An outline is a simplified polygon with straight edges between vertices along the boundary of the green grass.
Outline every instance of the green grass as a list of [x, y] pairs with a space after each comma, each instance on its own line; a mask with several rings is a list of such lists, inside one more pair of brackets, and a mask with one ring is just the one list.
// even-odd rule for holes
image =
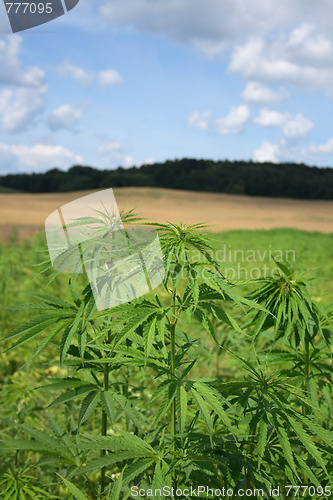
[[[233, 273], [232, 268], [237, 272], [236, 277], [240, 279], [251, 278], [250, 271], [254, 268], [260, 269], [262, 274], [265, 264], [272, 270], [275, 266], [272, 256], [277, 251], [284, 253], [290, 250], [295, 252], [294, 269], [300, 273], [306, 273], [307, 278], [319, 278], [313, 282], [312, 296], [318, 301], [328, 304], [333, 303], [333, 234], [313, 233], [289, 229], [273, 229], [275, 230], [231, 231], [212, 235], [221, 250], [226, 249], [226, 256], [220, 255], [221, 259], [225, 258], [225, 264], [231, 267], [227, 273]], [[48, 280], [43, 276], [37, 276], [39, 269], [39, 264], [48, 256], [44, 234], [38, 234], [33, 240], [18, 244], [14, 232], [10, 244], [0, 246], [0, 271], [1, 275], [0, 290], [0, 304], [5, 307], [26, 303], [32, 301], [27, 292], [49, 293], [64, 298], [64, 293], [67, 293], [67, 285], [70, 275], [66, 274], [59, 275], [54, 281], [47, 285]], [[0, 322], [2, 337], [31, 317], [32, 311], [12, 311], [0, 307]], [[0, 378], [22, 365], [29, 358], [31, 346], [20, 349], [20, 357], [18, 361], [16, 352], [7, 357], [3, 357], [0, 363]], [[256, 261], [249, 260], [250, 255], [255, 257]], [[239, 266], [244, 269], [238, 276]], [[265, 250], [267, 255], [263, 258]]]
[[[41, 342], [41, 337], [34, 337], [27, 326], [19, 348], [7, 353], [0, 352], [0, 440], [11, 444], [22, 432], [21, 423], [40, 430], [32, 433], [32, 445], [21, 442], [19, 451], [13, 451], [10, 444], [0, 463], [0, 476], [14, 464], [13, 477], [5, 480], [9, 485], [17, 482], [29, 492], [36, 484], [48, 492], [44, 498], [52, 498], [48, 493], [56, 491], [59, 498], [67, 498], [68, 494], [60, 481], [56, 485], [54, 478], [57, 471], [72, 480], [65, 472], [67, 465], [56, 457], [56, 462], [37, 463], [36, 445], [44, 455], [46, 437], [38, 431], [48, 432], [57, 446], [65, 444], [75, 450], [74, 441], [82, 433], [96, 437], [100, 432], [100, 418], [103, 414], [102, 434], [106, 439], [109, 420], [116, 419], [116, 429], [127, 433], [129, 451], [139, 441], [141, 430], [133, 440], [132, 429], [138, 430], [134, 409], [139, 408], [145, 423], [159, 417], [164, 426], [153, 431], [153, 445], [166, 462], [159, 472], [169, 477], [169, 468], [178, 452], [184, 446], [184, 456], [196, 456], [200, 467], [199, 481], [205, 484], [217, 477], [210, 463], [226, 451], [236, 457], [233, 477], [229, 470], [223, 477], [224, 485], [237, 480], [239, 460], [258, 460], [257, 471], [270, 474], [268, 483], [284, 485], [295, 467], [298, 455], [311, 462], [311, 470], [305, 465], [305, 470], [323, 485], [327, 479], [316, 465], [318, 442], [328, 470], [332, 465], [332, 448], [324, 449], [322, 441], [330, 437], [332, 384], [329, 341], [326, 346], [315, 327], [319, 322], [312, 315], [307, 327], [315, 342], [310, 344], [307, 337], [302, 340], [299, 336], [308, 302], [302, 296], [302, 287], [288, 270], [287, 288], [277, 280], [281, 293], [276, 300], [282, 302], [289, 299], [288, 316], [279, 331], [288, 331], [289, 314], [300, 311], [292, 342], [281, 340], [277, 349], [273, 349], [274, 330], [270, 313], [273, 309], [264, 310], [268, 319], [259, 338], [254, 338], [254, 327], [260, 323], [253, 311], [236, 306], [233, 300], [218, 302], [203, 290], [200, 304], [196, 306], [200, 314], [192, 320], [181, 311], [187, 300], [195, 302], [197, 279], [173, 285], [171, 278], [165, 288], [159, 287], [156, 291], [161, 301], [157, 303], [155, 320], [140, 323], [140, 333], [121, 346], [109, 349], [110, 335], [131, 329], [131, 321], [151, 314], [153, 303], [128, 304], [128, 309], [109, 323], [93, 315], [85, 328], [89, 328], [88, 339], [99, 355], [93, 368], [82, 367], [81, 353], [69, 352], [68, 362], [59, 367], [58, 351], [64, 349], [72, 329], [81, 340], [79, 316], [81, 308], [67, 307], [73, 326], [64, 330], [62, 339], [51, 341], [45, 350], [29, 361]], [[333, 235], [281, 229], [266, 231], [234, 231], [210, 235], [219, 250], [218, 261], [227, 266], [226, 275], [240, 281], [266, 275], [276, 266], [273, 256], [280, 260], [288, 256], [297, 273], [320, 279], [313, 281], [312, 297], [324, 303], [332, 303], [333, 287]], [[36, 301], [27, 292], [53, 295], [77, 304], [68, 291], [69, 274], [61, 274], [48, 284], [50, 273], [38, 274], [40, 263], [48, 258], [44, 234], [39, 234], [31, 241], [18, 243], [14, 233], [9, 243], [0, 247], [0, 305], [13, 306]], [[103, 381], [100, 397], [112, 389], [103, 406], [95, 405], [95, 389], [88, 394], [82, 403], [70, 398], [66, 404], [45, 409], [54, 398], [52, 389], [32, 390], [51, 382], [52, 377], [68, 377], [66, 385], [74, 374], [84, 382]], [[82, 478], [76, 486], [66, 480], [67, 489], [77, 494], [77, 485], [91, 498], [97, 499], [97, 471], [101, 471], [101, 490], [106, 485], [104, 460], [111, 454], [103, 452], [100, 459], [97, 446], [74, 463], [93, 463], [91, 479]], [[33, 309], [26, 306], [21, 309], [0, 308], [1, 338], [37, 314]], [[166, 416], [165, 396], [173, 398], [172, 386], [191, 359], [197, 363], [189, 378], [184, 378]], [[230, 419], [236, 423], [240, 447], [234, 447], [226, 424]], [[121, 409], [113, 410], [114, 403], [120, 397], [130, 400], [131, 412], [124, 414]], [[220, 321], [222, 311], [229, 313], [245, 331], [240, 331], [227, 321]], [[159, 306], [166, 299], [169, 329], [164, 327]], [[159, 332], [162, 327], [167, 341], [170, 356], [159, 356], [164, 347]], [[246, 468], [241, 480], [252, 487], [251, 465]], [[181, 459], [177, 471], [172, 472], [172, 485], [176, 484], [183, 471]], [[160, 460], [145, 473], [147, 478], [156, 478]], [[44, 310], [59, 313], [57, 301], [51, 307], [46, 296]], [[159, 362], [142, 367], [141, 354], [143, 346], [147, 359]], [[100, 336], [93, 338], [96, 332], [104, 335], [107, 330], [108, 341], [101, 349]], [[181, 422], [180, 433], [190, 438], [183, 443], [177, 437], [177, 422]], [[213, 423], [217, 449], [210, 456]], [[120, 473], [123, 466], [110, 463], [109, 472]], [[72, 288], [72, 294], [86, 279], [82, 274]], [[220, 315], [212, 315], [207, 308], [199, 309], [210, 303]], [[25, 468], [30, 459], [36, 465], [31, 473]], [[77, 414], [83, 426], [81, 432], [74, 424]], [[195, 433], [185, 423], [198, 421]], [[311, 407], [319, 404], [322, 412], [312, 413]], [[311, 415], [309, 429], [302, 427]], [[260, 289], [261, 285], [251, 283], [246, 286]], [[304, 390], [309, 398], [305, 402], [301, 399]], [[114, 447], [120, 441], [110, 435]], [[150, 397], [161, 388], [160, 397]], [[7, 339], [5, 347], [12, 345], [13, 339]], [[39, 315], [37, 323], [43, 328], [43, 321]], [[169, 286], [174, 286], [174, 292], [168, 295]], [[174, 262], [178, 265], [182, 258], [178, 255]], [[150, 328], [158, 320], [158, 330]], [[185, 299], [187, 284], [191, 293]], [[292, 477], [289, 484], [297, 484], [296, 479]], [[309, 308], [316, 314], [317, 305]], [[232, 386], [226, 382], [237, 382], [237, 386]], [[190, 348], [191, 354], [182, 356]], [[285, 411], [288, 401], [290, 412]], [[181, 232], [177, 242], [184, 236]], [[217, 378], [215, 382], [206, 377]]]
[[[318, 278], [313, 284], [312, 294], [315, 299], [327, 304], [333, 303], [333, 234], [313, 233], [289, 229], [273, 229], [275, 230], [231, 231], [212, 235], [213, 239], [218, 241], [220, 249], [227, 248], [227, 258], [230, 251], [232, 259], [226, 258], [226, 264], [236, 270], [238, 279], [250, 277], [250, 270], [258, 267], [262, 272], [265, 264], [272, 269], [276, 266], [269, 253], [261, 262], [264, 252], [270, 250], [273, 255], [277, 250], [283, 253], [289, 250], [295, 251], [295, 258], [294, 267], [300, 273], [306, 273], [307, 278]], [[22, 243], [17, 243], [14, 233], [10, 244], [0, 246], [0, 271], [1, 275], [0, 290], [0, 306], [10, 306], [30, 302], [31, 298], [25, 292], [36, 292], [53, 294], [63, 298], [64, 291], [67, 287], [69, 275], [65, 274], [59, 276], [47, 286], [47, 279], [43, 276], [35, 277], [39, 270], [39, 264], [48, 257], [44, 234], [38, 234], [33, 240]], [[29, 318], [29, 311], [20, 311], [14, 312], [0, 307], [0, 324], [3, 337]], [[29, 354], [22, 349], [21, 356], [22, 365]], [[5, 361], [0, 368], [0, 374], [6, 372], [8, 365]], [[246, 259], [250, 254], [255, 255], [256, 261], [250, 262]], [[247, 270], [248, 276], [244, 270], [238, 277], [238, 265], [242, 268]], [[13, 362], [16, 353], [6, 361]]]
[[[271, 270], [276, 267], [273, 257], [286, 259], [288, 256], [293, 268], [299, 273], [306, 273], [306, 278], [315, 278], [319, 280], [313, 283], [313, 293], [316, 299], [330, 304], [333, 300], [333, 233], [328, 234], [289, 229], [275, 229], [271, 230], [242, 230], [225, 232], [214, 236], [222, 249], [226, 248], [226, 264], [231, 266], [239, 279], [254, 278], [258, 277], [259, 271], [250, 271], [255, 268], [259, 270], [262, 277], [265, 265]], [[233, 270], [229, 270], [230, 279], [233, 274]]]
[[[313, 294], [327, 303], [333, 302], [333, 234], [328, 234], [289, 229], [274, 229], [272, 230], [246, 230], [230, 231], [212, 235], [214, 242], [222, 250], [218, 257], [230, 268], [226, 275], [231, 279], [234, 273], [237, 279], [254, 278], [258, 276], [258, 271], [250, 271], [255, 268], [260, 270], [262, 277], [265, 265], [271, 270], [276, 267], [272, 256], [285, 257], [288, 251], [291, 258], [293, 266], [298, 273], [306, 273], [308, 278], [319, 278], [313, 285]], [[48, 257], [44, 234], [38, 234], [33, 240], [22, 243], [18, 243], [14, 232], [9, 245], [0, 245], [0, 266], [2, 279], [0, 289], [0, 304], [5, 305], [13, 304], [26, 300], [23, 292], [37, 290], [45, 286], [46, 279], [42, 278], [32, 279], [38, 271], [38, 264]], [[53, 293], [61, 292], [63, 284], [68, 280], [68, 275], [61, 275], [48, 287], [48, 292]]]

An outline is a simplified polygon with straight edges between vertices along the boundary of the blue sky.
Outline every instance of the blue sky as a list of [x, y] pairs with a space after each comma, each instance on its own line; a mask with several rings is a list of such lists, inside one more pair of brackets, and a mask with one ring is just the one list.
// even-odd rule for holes
[[64, 16], [50, 23], [15, 35], [11, 34], [2, 1], [0, 5], [0, 174], [15, 172], [42, 172], [54, 167], [65, 169], [77, 163], [103, 168], [113, 168], [184, 157], [302, 162], [312, 165], [333, 166], [333, 31], [331, 26], [333, 3], [329, 0], [321, 0], [320, 9], [310, 0], [240, 0], [81, 0], [78, 6]]

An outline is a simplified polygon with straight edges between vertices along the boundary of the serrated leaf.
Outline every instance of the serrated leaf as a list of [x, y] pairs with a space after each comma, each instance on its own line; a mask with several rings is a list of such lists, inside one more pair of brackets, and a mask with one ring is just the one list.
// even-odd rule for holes
[[263, 459], [266, 448], [267, 438], [268, 424], [267, 424], [262, 415], [258, 428], [258, 466], [260, 467], [261, 464]]
[[29, 338], [33, 337], [45, 329], [50, 326], [54, 326], [54, 324], [62, 319], [68, 318], [69, 314], [68, 311], [55, 311], [41, 314], [35, 317], [24, 324], [15, 329], [9, 334], [0, 340], [0, 342], [4, 342], [22, 334], [26, 334], [23, 336]]
[[63, 394], [59, 396], [50, 404], [45, 408], [50, 408], [57, 405], [70, 401], [94, 389], [96, 389], [96, 385], [92, 384], [86, 384], [78, 387], [69, 391], [67, 391]]
[[101, 394], [101, 400], [103, 408], [108, 417], [110, 421], [111, 425], [113, 425], [115, 421], [115, 417], [116, 413], [113, 396], [113, 392], [111, 391], [102, 391]]
[[78, 332], [79, 326], [82, 321], [82, 316], [84, 308], [84, 303], [82, 303], [71, 326], [65, 329], [61, 342], [60, 349], [60, 363], [62, 364], [65, 357], [68, 351], [75, 334]]
[[75, 445], [73, 440], [70, 435], [66, 431], [58, 422], [49, 415], [48, 414], [48, 418], [50, 426], [52, 430], [57, 437], [59, 439], [64, 442], [68, 450], [72, 453], [73, 457], [76, 457], [78, 452], [76, 445]]
[[274, 262], [276, 263], [278, 267], [287, 278], [291, 279], [292, 275], [292, 273], [290, 269], [287, 265], [282, 262], [277, 260], [273, 257]]
[[120, 475], [113, 484], [111, 492], [108, 497], [108, 500], [119, 500], [120, 498], [120, 494], [122, 489], [123, 481], [123, 475], [124, 471], [122, 471]]
[[59, 474], [57, 474], [61, 479], [64, 483], [68, 489], [72, 494], [76, 500], [88, 500], [88, 498], [71, 482], [70, 481]]
[[164, 417], [168, 410], [171, 404], [175, 397], [176, 393], [177, 386], [177, 382], [173, 381], [168, 381], [167, 385], [163, 388], [161, 395], [163, 395], [158, 411], [152, 424], [153, 427]]
[[141, 453], [131, 450], [129, 451], [119, 451], [116, 453], [111, 453], [97, 459], [93, 460], [86, 465], [76, 470], [73, 474], [78, 475], [90, 473], [116, 463], [129, 460], [135, 458], [142, 457]]
[[192, 386], [191, 391], [191, 392], [197, 403], [199, 410], [206, 425], [209, 433], [210, 439], [212, 442], [213, 427], [212, 420], [209, 409], [199, 392], [197, 392]]
[[222, 421], [233, 434], [234, 430], [230, 420], [228, 416], [224, 410], [222, 406], [224, 402], [222, 398], [220, 397], [219, 393], [207, 385], [201, 382], [195, 382], [194, 387], [208, 403], [209, 405], [220, 418]]
[[45, 389], [50, 390], [68, 388], [68, 387], [73, 388], [87, 385], [85, 382], [78, 378], [72, 377], [63, 377], [65, 378], [57, 377], [55, 377], [51, 378], [45, 379], [51, 382], [49, 384], [37, 387], [36, 390]]
[[[164, 485], [165, 485], [165, 481], [163, 477], [161, 463], [162, 462], [158, 461], [155, 466], [155, 467], [151, 488], [154, 492], [157, 490], [161, 490], [161, 494], [162, 493]], [[156, 495], [151, 496], [150, 498], [164, 498], [163, 495], [156, 494]]]
[[177, 415], [178, 413], [179, 428], [182, 439], [184, 436], [186, 424], [187, 412], [187, 393], [183, 385], [178, 385], [177, 390], [176, 401]]
[[146, 456], [150, 454], [154, 454], [154, 449], [145, 441], [139, 437], [131, 433], [126, 433], [124, 432], [119, 435], [103, 436], [97, 436], [88, 440], [80, 440], [80, 448], [83, 450], [106, 450], [115, 452], [120, 450], [125, 451], [134, 451], [138, 453], [142, 453], [142, 456]]
[[115, 401], [120, 405], [124, 412], [137, 428], [142, 429], [144, 426], [142, 415], [133, 407], [131, 403], [125, 396], [115, 393], [114, 394], [113, 392]]
[[100, 391], [98, 390], [93, 390], [87, 394], [82, 402], [80, 410], [79, 419], [79, 426], [83, 423], [88, 419], [90, 418], [96, 408], [98, 403], [100, 399]]
[[148, 358], [150, 354], [153, 343], [155, 339], [156, 329], [156, 324], [157, 318], [156, 316], [152, 319], [151, 323], [144, 327], [143, 334], [144, 340], [145, 354], [146, 358]]
[[128, 468], [124, 474], [123, 479], [124, 484], [128, 484], [145, 471], [155, 462], [155, 460], [149, 459], [141, 459], [143, 460], [139, 460], [130, 466]]
[[57, 297], [52, 296], [45, 294], [41, 294], [34, 292], [27, 292], [29, 296], [30, 296], [52, 306], [60, 307], [70, 309], [74, 309], [73, 305]]
[[310, 454], [322, 468], [325, 472], [328, 475], [324, 461], [321, 455], [313, 441], [301, 424], [296, 419], [292, 418], [288, 415], [286, 416], [291, 426], [295, 432], [298, 437]]
[[121, 315], [121, 318], [118, 322], [114, 321], [114, 326], [117, 327], [118, 323], [121, 327], [121, 330], [116, 338], [115, 347], [122, 343], [139, 327], [144, 323], [149, 320], [152, 315], [155, 315], [158, 310], [155, 304], [144, 301], [140, 303], [140, 307], [136, 306], [127, 309], [125, 314]]
[[284, 453], [285, 458], [289, 465], [292, 471], [297, 478], [299, 478], [293, 456], [292, 450], [287, 432], [286, 431], [278, 416], [275, 414], [273, 414], [273, 418], [280, 445]]
[[301, 456], [297, 455], [295, 455], [295, 459], [298, 464], [304, 475], [310, 479], [311, 483], [315, 485], [316, 486], [320, 486], [320, 481], [319, 483], [318, 479], [307, 464], [302, 458]]

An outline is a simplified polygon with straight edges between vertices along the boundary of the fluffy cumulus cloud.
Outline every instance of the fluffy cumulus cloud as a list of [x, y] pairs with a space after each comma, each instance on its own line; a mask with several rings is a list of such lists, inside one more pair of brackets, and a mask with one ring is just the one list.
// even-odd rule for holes
[[320, 9], [316, 3], [300, 0], [280, 0], [277, 9], [275, 0], [194, 0], [171, 0], [167, 2], [146, 0], [105, 0], [100, 7], [101, 18], [115, 25], [121, 24], [145, 32], [161, 33], [179, 42], [192, 44], [213, 58], [231, 51], [230, 71], [236, 72], [248, 80], [264, 82], [284, 82], [299, 86], [329, 90], [333, 83], [333, 35], [330, 24], [333, 14], [333, 3], [329, 0], [321, 0]]
[[333, 137], [323, 144], [313, 145], [310, 146], [309, 150], [311, 153], [328, 154], [332, 154], [333, 152]]
[[261, 126], [266, 127], [280, 127], [283, 131], [286, 136], [290, 138], [299, 138], [303, 137], [313, 128], [314, 124], [300, 113], [294, 116], [287, 112], [283, 113], [266, 109], [262, 109], [254, 120], [254, 122]]
[[206, 42], [206, 46], [237, 39], [255, 34], [264, 34], [274, 28], [288, 28], [298, 22], [316, 22], [328, 30], [330, 26], [329, 13], [333, 14], [333, 7], [330, 0], [322, 0], [320, 10], [315, 4], [301, 0], [280, 0], [278, 9], [275, 0], [224, 0], [171, 0], [167, 2], [146, 0], [103, 0], [100, 10], [103, 19], [133, 27], [138, 30], [163, 33], [175, 39], [187, 42]]
[[192, 127], [198, 128], [202, 130], [206, 130], [208, 128], [211, 115], [211, 112], [209, 111], [202, 112], [194, 111], [190, 116], [188, 119], [188, 124]]
[[114, 168], [119, 166], [124, 163], [125, 154], [123, 146], [117, 141], [109, 141], [99, 146], [97, 151], [99, 156], [99, 165], [104, 168]]
[[113, 154], [114, 152], [121, 151], [123, 149], [121, 145], [118, 141], [111, 141], [99, 146], [98, 150], [99, 154], [104, 155]]
[[122, 77], [116, 70], [112, 69], [106, 69], [108, 70], [100, 71], [98, 75], [99, 81], [99, 82], [102, 86], [117, 85], [121, 85], [124, 81]]
[[36, 88], [45, 85], [45, 72], [39, 68], [34, 66], [32, 67], [25, 67], [21, 60], [21, 54], [22, 38], [18, 35], [12, 35], [0, 40], [0, 84], [11, 85], [16, 85], [21, 87]]
[[120, 166], [126, 168], [134, 166], [139, 166], [145, 164], [145, 165], [154, 163], [155, 160], [151, 158], [147, 158], [142, 161], [136, 161], [132, 155], [128, 154], [128, 148], [124, 147], [120, 142], [116, 141], [110, 141], [105, 143], [98, 147], [99, 162], [99, 166], [103, 168], [116, 168]]
[[306, 135], [311, 129], [313, 129], [314, 125], [311, 121], [307, 119], [300, 113], [295, 116], [287, 120], [283, 127], [283, 131], [287, 137], [302, 137]]
[[241, 105], [232, 107], [229, 113], [224, 118], [220, 118], [216, 120], [216, 128], [217, 132], [221, 135], [226, 135], [231, 133], [236, 134], [243, 132], [249, 120], [250, 116], [250, 111], [247, 105]]
[[94, 77], [94, 73], [84, 70], [84, 69], [69, 62], [65, 62], [55, 68], [60, 76], [72, 78], [78, 82], [83, 85], [88, 85], [93, 82]]
[[72, 130], [79, 122], [81, 117], [81, 110], [73, 107], [67, 104], [64, 104], [53, 111], [49, 116], [47, 120], [48, 125], [51, 131], [56, 131], [62, 129]]
[[74, 164], [75, 163], [83, 163], [82, 157], [63, 147], [58, 145], [52, 145], [36, 144], [32, 146], [29, 146], [21, 144], [6, 144], [0, 143], [0, 161], [3, 171], [2, 173], [9, 173], [13, 171], [32, 172], [46, 171], [54, 167], [65, 169]]
[[47, 87], [44, 71], [37, 67], [25, 66], [21, 60], [22, 38], [17, 35], [0, 39], [0, 83], [3, 87], [0, 91], [0, 129], [10, 133], [20, 133], [35, 124], [38, 117], [44, 110], [47, 93]]
[[0, 93], [0, 128], [5, 131], [11, 133], [19, 133], [24, 131], [35, 124], [38, 117], [44, 110], [47, 91], [46, 85], [44, 85], [39, 88], [31, 88], [27, 87], [19, 88], [5, 88]]
[[78, 82], [82, 85], [86, 86], [91, 84], [97, 80], [101, 86], [120, 85], [124, 82], [123, 78], [116, 70], [111, 68], [104, 70], [102, 70], [97, 73], [91, 72], [69, 62], [65, 62], [60, 65], [56, 67], [56, 71], [60, 76], [72, 78]]
[[254, 161], [262, 163], [262, 162], [266, 162], [277, 163], [280, 159], [280, 149], [279, 145], [268, 141], [263, 141], [261, 145], [258, 149], [255, 150], [253, 157]]
[[271, 104], [280, 102], [286, 99], [290, 96], [289, 92], [284, 87], [280, 87], [277, 91], [272, 90], [271, 88], [266, 85], [259, 82], [251, 81], [247, 83], [247, 84], [242, 94], [244, 100], [250, 103], [257, 104]]
[[285, 162], [297, 162], [295, 163], [303, 162], [308, 163], [312, 159], [319, 156], [317, 150], [308, 147], [301, 149], [299, 147], [299, 142], [289, 137], [281, 137], [275, 142], [264, 140], [258, 148], [254, 151], [253, 156], [254, 161], [261, 162], [270, 162], [274, 163]]
[[255, 36], [240, 44], [234, 48], [228, 70], [239, 74], [247, 80], [258, 80], [262, 82], [282, 82], [301, 87], [329, 90], [333, 83], [333, 41], [330, 34], [323, 34], [313, 26], [303, 25], [287, 33], [278, 33], [266, 39]]
[[290, 117], [289, 113], [281, 113], [279, 112], [266, 109], [261, 109], [257, 117], [255, 117], [254, 122], [264, 127], [282, 127]]

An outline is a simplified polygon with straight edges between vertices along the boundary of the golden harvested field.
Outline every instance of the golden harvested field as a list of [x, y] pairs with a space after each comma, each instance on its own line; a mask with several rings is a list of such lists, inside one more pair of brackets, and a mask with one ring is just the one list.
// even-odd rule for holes
[[[333, 201], [311, 201], [271, 198], [241, 196], [213, 193], [205, 193], [149, 188], [117, 188], [113, 190], [120, 210], [125, 205], [128, 209], [135, 207], [141, 215], [152, 220], [190, 223], [205, 222], [214, 225], [210, 230], [217, 231], [240, 229], [296, 228], [310, 231], [333, 232]], [[43, 194], [0, 194], [0, 241], [4, 241], [10, 233], [13, 226], [17, 227], [20, 239], [32, 236], [39, 228], [43, 228], [45, 220], [50, 213], [60, 206], [68, 202], [90, 193], [89, 190], [79, 192]]]

